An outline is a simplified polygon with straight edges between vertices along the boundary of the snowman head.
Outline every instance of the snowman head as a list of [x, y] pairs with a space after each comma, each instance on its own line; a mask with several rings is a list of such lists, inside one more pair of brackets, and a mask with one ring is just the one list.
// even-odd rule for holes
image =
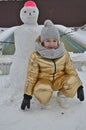
[[28, 2], [25, 2], [24, 6], [20, 11], [20, 15], [21, 21], [25, 24], [36, 25], [37, 23], [39, 12], [38, 8], [37, 7], [35, 2], [31, 1], [26, 1]]

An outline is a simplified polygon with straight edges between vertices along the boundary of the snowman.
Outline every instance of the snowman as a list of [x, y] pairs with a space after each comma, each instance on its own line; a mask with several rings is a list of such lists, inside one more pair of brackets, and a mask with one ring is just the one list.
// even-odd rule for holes
[[28, 2], [25, 2], [24, 6], [20, 11], [20, 15], [21, 21], [24, 23], [18, 27], [15, 31], [14, 33], [15, 45], [16, 50], [15, 51], [14, 58], [10, 71], [10, 83], [12, 87], [20, 88], [19, 89], [19, 91], [23, 89], [25, 84], [26, 74], [27, 74], [27, 70], [29, 59], [29, 58], [31, 54], [34, 49], [34, 46], [36, 38], [40, 35], [41, 28], [40, 30], [39, 28], [41, 27], [39, 27], [37, 22], [39, 13], [39, 11], [37, 7], [35, 2], [31, 1], [26, 1]]

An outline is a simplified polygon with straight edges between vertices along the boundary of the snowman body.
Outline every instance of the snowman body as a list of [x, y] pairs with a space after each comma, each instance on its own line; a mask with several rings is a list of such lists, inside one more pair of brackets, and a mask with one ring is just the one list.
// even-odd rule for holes
[[10, 71], [10, 81], [11, 81], [10, 83], [12, 87], [14, 87], [18, 88], [22, 90], [24, 88], [26, 76], [27, 74], [27, 70], [29, 59], [29, 58], [31, 54], [34, 50], [35, 42], [36, 38], [40, 35], [41, 28], [40, 30], [39, 27], [37, 23], [38, 16], [39, 12], [37, 8], [38, 7], [29, 7], [25, 6], [21, 9], [20, 13], [20, 17], [22, 21], [25, 24], [23, 24], [17, 28], [15, 32], [14, 31], [15, 47], [15, 51], [14, 58]]

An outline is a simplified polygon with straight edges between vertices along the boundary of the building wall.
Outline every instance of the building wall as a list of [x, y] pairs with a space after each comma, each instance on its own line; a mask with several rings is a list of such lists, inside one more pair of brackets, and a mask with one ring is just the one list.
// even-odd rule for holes
[[[62, 24], [66, 26], [83, 26], [81, 25], [86, 24], [86, 13], [85, 15], [86, 9], [86, 0], [81, 0], [83, 1], [79, 0], [33, 0], [36, 2], [37, 6], [39, 9], [40, 13], [38, 21], [39, 24], [43, 24], [44, 20], [47, 19], [51, 19], [54, 23], [58, 24]], [[20, 14], [20, 10], [23, 6], [23, 4], [28, 0], [19, 0], [21, 1], [13, 0], [14, 1], [8, 0], [10, 1], [0, 1], [0, 27], [9, 27], [22, 24], [22, 22], [21, 22], [19, 14]]]

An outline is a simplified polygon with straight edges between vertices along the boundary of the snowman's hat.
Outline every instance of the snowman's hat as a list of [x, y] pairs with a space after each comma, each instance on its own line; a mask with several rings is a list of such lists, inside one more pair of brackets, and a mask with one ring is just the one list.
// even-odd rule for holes
[[33, 7], [37, 7], [35, 2], [31, 0], [30, 0], [24, 3], [25, 8], [26, 7], [30, 7], [29, 6]]

